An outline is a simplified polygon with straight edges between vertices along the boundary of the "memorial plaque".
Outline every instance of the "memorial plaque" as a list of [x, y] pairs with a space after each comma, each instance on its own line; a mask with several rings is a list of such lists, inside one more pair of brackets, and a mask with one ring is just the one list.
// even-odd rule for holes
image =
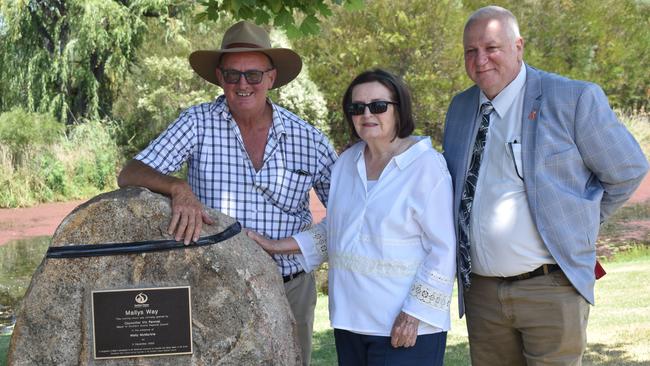
[[191, 311], [190, 286], [169, 287], [92, 291], [92, 306], [94, 349], [94, 357], [98, 359], [149, 356], [192, 354]]

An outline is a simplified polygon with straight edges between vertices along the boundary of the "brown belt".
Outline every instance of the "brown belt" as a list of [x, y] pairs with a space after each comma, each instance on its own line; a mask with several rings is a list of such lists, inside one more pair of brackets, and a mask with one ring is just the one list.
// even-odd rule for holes
[[532, 271], [518, 275], [507, 277], [499, 277], [506, 281], [516, 281], [528, 279], [535, 277], [549, 274], [556, 271], [561, 270], [560, 266], [556, 264], [545, 264]]

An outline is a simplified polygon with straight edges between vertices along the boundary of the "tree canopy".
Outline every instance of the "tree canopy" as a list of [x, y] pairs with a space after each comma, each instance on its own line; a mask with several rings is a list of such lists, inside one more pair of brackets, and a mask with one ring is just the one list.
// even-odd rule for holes
[[0, 92], [0, 108], [4, 110], [11, 106], [20, 105], [29, 110], [54, 114], [59, 120], [71, 122], [82, 117], [100, 117], [110, 115], [113, 98], [124, 76], [134, 59], [135, 52], [140, 44], [146, 28], [143, 19], [147, 17], [155, 17], [165, 20], [172, 18], [184, 8], [173, 5], [171, 1], [146, 0], [131, 1], [125, 0], [65, 0], [31, 1], [5, 0], [0, 10], [3, 16], [3, 30], [0, 39], [0, 79], [4, 85]]
[[[433, 2], [422, 0], [399, 2], [388, 0], [372, 0], [361, 10], [352, 12], [336, 9], [318, 35], [295, 40], [294, 45], [310, 66], [313, 79], [324, 93], [330, 113], [331, 136], [338, 146], [344, 146], [349, 136], [340, 108], [341, 97], [352, 78], [362, 71], [377, 67], [383, 67], [401, 76], [409, 86], [414, 96], [414, 112], [419, 133], [432, 136], [434, 142], [441, 142], [445, 112], [451, 97], [472, 84], [465, 74], [463, 63], [462, 34], [465, 21], [471, 13], [486, 4], [485, 0], [445, 0]], [[647, 69], [650, 64], [650, 3], [633, 0], [564, 0], [560, 1], [518, 0], [497, 0], [496, 4], [511, 10], [518, 19], [525, 42], [524, 61], [533, 66], [573, 78], [595, 82], [602, 86], [614, 107], [629, 110], [647, 110], [650, 102], [650, 74]]]
[[413, 0], [406, 2], [387, 0], [368, 1], [366, 8], [353, 12], [336, 10], [319, 35], [294, 40], [294, 45], [310, 66], [312, 78], [324, 93], [330, 113], [331, 138], [338, 147], [345, 146], [349, 139], [349, 132], [341, 110], [341, 100], [346, 87], [356, 75], [365, 70], [379, 67], [387, 69], [402, 77], [408, 84], [413, 94], [414, 112], [417, 125], [416, 134], [431, 135], [435, 141], [440, 141], [445, 112], [453, 93], [467, 85], [462, 59], [462, 39], [459, 32], [462, 28], [466, 13], [459, 0], [444, 0], [433, 2], [426, 0]]
[[231, 16], [237, 19], [244, 19], [254, 21], [258, 24], [271, 24], [286, 31], [287, 35], [292, 38], [302, 35], [318, 34], [320, 30], [321, 19], [331, 17], [332, 13], [332, 8], [337, 5], [343, 6], [349, 10], [362, 9], [364, 0], [335, 0], [331, 1], [315, 0], [292, 0], [288, 1], [276, 0], [203, 0], [198, 2], [204, 7], [197, 17], [200, 20], [208, 19], [217, 21], [222, 15]]
[[650, 101], [650, 71], [650, 2], [633, 0], [533, 1], [529, 0], [523, 2], [511, 0], [504, 4], [518, 17], [522, 34], [526, 41], [525, 54], [524, 59], [532, 65], [569, 77], [598, 83], [606, 92], [612, 105], [618, 108], [633, 110], [648, 109]]
[[[303, 57], [315, 84], [292, 96], [291, 107], [308, 114], [315, 110], [300, 105], [314, 103], [302, 97], [323, 91], [332, 139], [341, 147], [348, 141], [347, 128], [340, 112], [340, 98], [350, 80], [361, 71], [375, 67], [384, 67], [403, 77], [413, 91], [418, 132], [440, 140], [445, 111], [452, 95], [472, 84], [465, 75], [462, 60], [462, 30], [465, 19], [471, 12], [485, 4], [484, 0], [399, 1], [383, 0], [331, 0], [204, 0], [200, 1], [152, 0], [0, 0], [0, 112], [19, 106], [29, 111], [48, 113], [67, 123], [86, 118], [112, 118], [129, 108], [135, 108], [158, 129], [179, 104], [190, 103], [208, 94], [186, 64], [186, 57], [192, 49], [215, 47], [226, 25], [243, 18], [285, 29], [290, 36], [305, 33], [312, 36], [293, 39], [293, 45]], [[525, 59], [531, 65], [574, 78], [597, 82], [604, 88], [614, 106], [627, 109], [647, 109], [650, 98], [650, 75], [647, 71], [650, 55], [650, 2], [634, 0], [565, 0], [559, 1], [501, 0], [496, 3], [510, 9], [518, 18], [526, 42]], [[161, 47], [175, 47], [178, 52], [157, 59], [153, 52]], [[189, 29], [203, 30], [174, 44], [174, 35]], [[157, 33], [160, 47], [144, 41], [151, 32]]]
[[[78, 196], [84, 189], [114, 187], [115, 167], [119, 165], [118, 156], [129, 157], [148, 143], [189, 105], [212, 100], [222, 90], [196, 76], [186, 59], [193, 50], [218, 48], [224, 30], [240, 18], [254, 21], [270, 30], [274, 46], [294, 48], [303, 58], [304, 70], [295, 81], [270, 93], [270, 97], [324, 131], [339, 149], [349, 143], [349, 130], [342, 115], [340, 103], [343, 92], [354, 76], [365, 70], [381, 66], [403, 77], [413, 93], [416, 134], [430, 135], [436, 145], [441, 139], [446, 110], [452, 96], [473, 84], [464, 73], [462, 35], [464, 22], [471, 12], [487, 4], [485, 0], [394, 0], [45, 0], [0, 0], [0, 185], [9, 187], [0, 193], [0, 206]], [[510, 9], [517, 16], [525, 43], [524, 59], [529, 65], [577, 79], [600, 83], [615, 108], [646, 113], [650, 103], [650, 25], [650, 2], [635, 0], [496, 0], [497, 4]], [[289, 40], [279, 30], [290, 36], [306, 35]], [[648, 125], [644, 116], [639, 125]]]
[[7, 110], [14, 106], [21, 106], [28, 110], [53, 114], [57, 119], [69, 123], [82, 118], [99, 118], [111, 115], [114, 100], [128, 71], [134, 64], [136, 52], [142, 44], [143, 37], [149, 30], [146, 19], [150, 18], [164, 25], [164, 32], [173, 34], [182, 16], [195, 15], [195, 20], [248, 19], [261, 24], [272, 24], [283, 29], [291, 36], [318, 33], [321, 19], [331, 15], [333, 6], [343, 6], [353, 9], [363, 6], [363, 0], [337, 0], [330, 2], [307, 0], [280, 1], [276, 0], [213, 0], [197, 1], [156, 0], [5, 0], [0, 5], [0, 79], [4, 87], [0, 91], [0, 110]]

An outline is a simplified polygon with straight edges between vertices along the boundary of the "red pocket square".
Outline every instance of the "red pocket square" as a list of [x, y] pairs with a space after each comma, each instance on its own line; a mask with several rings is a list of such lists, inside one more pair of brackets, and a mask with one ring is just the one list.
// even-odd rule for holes
[[606, 275], [606, 272], [598, 260], [597, 259], [594, 271], [596, 280], [600, 279], [601, 278], [605, 275]]

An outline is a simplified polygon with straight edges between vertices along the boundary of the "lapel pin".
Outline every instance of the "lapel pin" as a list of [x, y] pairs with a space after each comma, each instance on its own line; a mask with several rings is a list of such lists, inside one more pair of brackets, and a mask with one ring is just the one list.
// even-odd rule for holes
[[528, 119], [532, 121], [536, 119], [536, 114], [537, 114], [536, 110], [532, 110], [529, 115], [528, 118]]

